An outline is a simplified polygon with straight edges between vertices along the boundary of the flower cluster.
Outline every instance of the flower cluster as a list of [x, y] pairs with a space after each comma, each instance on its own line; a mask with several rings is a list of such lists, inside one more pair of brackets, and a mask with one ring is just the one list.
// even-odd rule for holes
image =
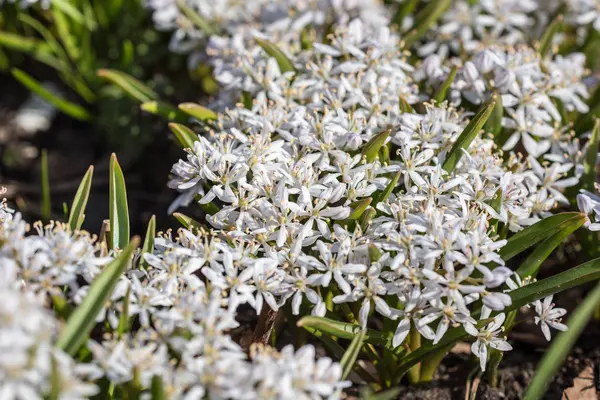
[[[232, 309], [245, 302], [260, 312], [265, 302], [275, 311], [290, 302], [293, 314], [309, 312], [321, 316], [336, 306], [356, 314], [356, 321], [365, 328], [373, 311], [397, 323], [392, 345], [401, 346], [412, 328], [437, 344], [451, 326], [464, 326], [472, 335], [493, 310], [497, 315], [487, 331], [497, 331], [504, 320], [502, 310], [512, 302], [502, 288], [512, 274], [498, 254], [508, 231], [517, 231], [551, 214], [558, 204], [568, 203], [561, 189], [577, 184], [581, 161], [579, 143], [563, 125], [554, 101], [559, 99], [566, 109], [584, 111], [587, 92], [581, 81], [586, 72], [580, 55], [542, 59], [529, 47], [494, 47], [474, 54], [471, 60], [457, 65], [458, 73], [450, 88], [449, 102], [438, 103], [431, 100], [451, 70], [450, 63], [433, 54], [415, 68], [408, 60], [399, 36], [386, 26], [374, 27], [359, 19], [337, 26], [324, 43], [314, 42], [310, 48], [284, 48], [293, 70], [284, 71], [277, 59], [268, 55], [259, 45], [238, 47], [235, 58], [215, 56], [215, 79], [223, 85], [216, 105], [227, 108], [174, 167], [169, 185], [182, 193], [171, 209], [193, 202], [216, 205], [217, 211], [206, 217], [213, 235], [225, 235], [231, 248], [216, 257], [224, 263], [205, 266], [201, 271], [213, 286], [224, 291]], [[504, 115], [498, 123], [505, 140], [502, 152], [490, 136], [477, 136], [452, 169], [445, 164], [472, 115], [457, 106], [495, 101]], [[540, 321], [559, 318], [545, 306], [540, 308]], [[475, 316], [471, 307], [479, 299], [488, 311]], [[253, 103], [233, 106], [232, 100], [248, 95]], [[506, 351], [511, 346], [485, 341], [484, 345]], [[487, 353], [478, 346], [476, 353], [485, 365]], [[563, 325], [542, 323], [545, 334], [549, 325], [561, 330]], [[267, 32], [257, 32], [254, 37], [271, 39]], [[378, 142], [376, 155], [367, 151]]]
[[[491, 45], [512, 46], [529, 43], [541, 37], [549, 25], [556, 18], [576, 30], [579, 41], [584, 41], [591, 32], [600, 31], [600, 12], [596, 0], [482, 0], [475, 3], [467, 0], [451, 1], [449, 9], [441, 17], [437, 26], [430, 31], [417, 51], [418, 55], [422, 57], [435, 53], [443, 58], [452, 55], [473, 54]], [[553, 45], [564, 43], [565, 35], [557, 35], [554, 39]]]
[[[194, 65], [201, 59], [205, 60], [219, 51], [222, 59], [225, 52], [230, 57], [235, 57], [237, 49], [246, 46], [255, 32], [264, 32], [286, 47], [298, 48], [302, 46], [301, 37], [306, 36], [310, 40], [314, 37], [324, 35], [330, 25], [347, 23], [351, 19], [359, 17], [375, 25], [387, 24], [388, 18], [387, 11], [378, 0], [267, 0], [245, 1], [230, 0], [222, 1], [190, 0], [179, 1], [173, 0], [148, 0], [147, 5], [152, 11], [155, 25], [159, 30], [174, 31], [170, 46], [173, 51], [187, 53], [191, 52], [190, 64]], [[210, 42], [209, 47], [205, 52], [201, 46]], [[189, 11], [195, 13], [195, 18], [190, 18]]]
[[[224, 268], [231, 261], [226, 257], [218, 260], [216, 248], [229, 249], [216, 238], [208, 242], [186, 230], [181, 233], [183, 239], [176, 249], [167, 237], [157, 239], [157, 255], [145, 254], [145, 269], [129, 269], [121, 278], [97, 319], [105, 332], [99, 337], [92, 337], [87, 345], [92, 357], [88, 364], [78, 363], [55, 346], [61, 324], [50, 308], [64, 303], [73, 308], [86, 296], [90, 283], [113, 257], [106, 255], [106, 249], [83, 231], [71, 232], [66, 225], [53, 223], [44, 227], [36, 223], [37, 234], [26, 235], [29, 226], [3, 203], [0, 209], [0, 290], [3, 300], [0, 309], [0, 332], [3, 355], [0, 364], [0, 383], [3, 399], [41, 398], [55, 392], [62, 398], [83, 399], [98, 394], [101, 389], [94, 384], [104, 378], [114, 385], [127, 385], [141, 391], [149, 390], [155, 377], [159, 376], [170, 398], [242, 398], [246, 399], [337, 398], [348, 383], [341, 380], [341, 366], [328, 358], [315, 358], [315, 348], [309, 344], [296, 351], [290, 346], [278, 351], [264, 347], [253, 348], [251, 360], [229, 334], [238, 326], [235, 307], [226, 308], [219, 289], [210, 291], [196, 273], [204, 264]], [[135, 320], [139, 328], [123, 330], [123, 321]]]

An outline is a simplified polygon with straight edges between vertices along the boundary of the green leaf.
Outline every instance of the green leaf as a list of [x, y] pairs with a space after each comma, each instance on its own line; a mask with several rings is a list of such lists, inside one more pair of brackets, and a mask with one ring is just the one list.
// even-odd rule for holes
[[532, 276], [536, 276], [539, 269], [542, 264], [558, 246], [566, 240], [569, 235], [570, 235], [582, 226], [587, 219], [584, 214], [579, 214], [579, 216], [564, 223], [560, 224], [560, 230], [540, 243], [520, 266], [516, 271], [521, 278]]
[[[313, 316], [305, 316], [297, 322], [297, 327], [311, 328], [341, 339], [352, 339], [362, 331], [360, 325], [336, 321], [328, 318]], [[364, 338], [365, 342], [377, 345], [387, 345], [391, 346], [391, 335], [384, 335], [383, 333], [370, 329], [366, 329]]]
[[596, 176], [596, 172], [598, 148], [600, 133], [600, 118], [595, 118], [593, 131], [588, 143], [588, 147], [584, 159], [584, 173], [581, 179], [581, 188], [589, 191], [593, 193], [594, 191], [594, 185]]
[[131, 284], [129, 284], [126, 292], [123, 304], [123, 308], [122, 312], [120, 316], [119, 323], [117, 330], [117, 334], [119, 339], [123, 337], [124, 334], [128, 332], [129, 328], [129, 308], [131, 292]]
[[356, 220], [360, 218], [364, 211], [365, 211], [372, 201], [372, 197], [368, 197], [356, 202], [351, 204], [352, 212], [348, 218], [350, 220]]
[[63, 46], [66, 50], [69, 57], [72, 61], [77, 61], [80, 57], [80, 49], [77, 42], [77, 38], [71, 33], [69, 23], [65, 15], [58, 9], [56, 1], [52, 3], [53, 9], [54, 25], [55, 25], [58, 36]]
[[52, 352], [50, 355], [50, 363], [51, 367], [50, 376], [50, 392], [46, 398], [48, 400], [59, 400], [61, 391], [62, 381], [58, 364], [56, 360], [55, 356]]
[[139, 264], [142, 268], [146, 265], [146, 261], [144, 259], [144, 254], [149, 253], [147, 254], [152, 254], [154, 250], [154, 240], [156, 236], [156, 218], [154, 214], [149, 221], [144, 242], [140, 258], [140, 262]]
[[295, 71], [295, 68], [291, 60], [274, 44], [266, 40], [259, 38], [255, 38], [255, 40], [260, 47], [270, 56], [276, 59], [279, 66], [281, 72], [284, 73], [288, 72]]
[[557, 33], [563, 29], [563, 23], [564, 19], [563, 15], [558, 15], [553, 21], [547, 28], [544, 33], [540, 41], [539, 48], [539, 53], [542, 58], [546, 57], [552, 48], [552, 42], [554, 37]]
[[193, 219], [192, 218], [181, 213], [174, 213], [173, 215], [186, 229], [191, 230], [197, 229], [199, 230], [203, 228], [202, 224], [199, 222]]
[[415, 113], [415, 111], [413, 107], [409, 104], [405, 98], [401, 95], [400, 97], [399, 95], [399, 106], [401, 114], [406, 113]]
[[187, 114], [179, 109], [167, 103], [160, 101], [149, 101], [141, 104], [140, 107], [143, 111], [162, 117], [170, 121], [188, 122], [189, 118]]
[[447, 93], [453, 82], [456, 76], [457, 72], [457, 65], [453, 66], [447, 78], [442, 85], [438, 90], [433, 99], [437, 102], [435, 103], [440, 103], [444, 101], [446, 98]]
[[47, 149], [42, 149], [41, 156], [41, 180], [42, 202], [41, 212], [42, 218], [47, 223], [51, 218], [51, 201], [50, 190], [49, 175], [47, 153]]
[[349, 346], [346, 350], [340, 362], [343, 371], [342, 378], [343, 380], [347, 378], [351, 371], [357, 359], [358, 355], [361, 350], [363, 345], [366, 331], [362, 329], [352, 340]]
[[502, 121], [504, 110], [502, 99], [501, 95], [497, 95], [496, 99], [496, 103], [492, 113], [486, 122], [483, 127], [484, 130], [493, 134], [495, 138], [494, 138], [497, 145], [501, 145], [504, 144], [499, 142], [504, 139], [500, 134], [503, 128], [502, 125]]
[[568, 330], [560, 333], [553, 339], [550, 348], [546, 351], [538, 367], [532, 381], [528, 387], [524, 396], [524, 400], [535, 400], [543, 398], [550, 382], [555, 374], [564, 362], [578, 338], [592, 316], [596, 308], [600, 303], [600, 284], [597, 285], [594, 290], [589, 293], [583, 302], [575, 310], [568, 319]]
[[168, 125], [171, 130], [175, 136], [180, 147], [184, 149], [187, 148], [194, 149], [194, 142], [198, 140], [198, 135], [192, 130], [186, 126], [181, 124], [175, 123], [169, 123]]
[[360, 400], [395, 400], [400, 398], [399, 396], [402, 388], [393, 388], [383, 391], [377, 393], [373, 393], [368, 386], [364, 386], [366, 387], [361, 391], [361, 395]]
[[165, 397], [165, 393], [163, 381], [161, 377], [157, 375], [156, 375], [152, 377], [151, 386], [151, 400], [163, 400], [167, 397]]
[[399, 171], [392, 179], [380, 195], [375, 198], [375, 205], [381, 202], [385, 202], [389, 197], [392, 193], [393, 191], [396, 187], [402, 175], [402, 171]]
[[8, 32], [0, 32], [0, 45], [10, 49], [22, 52], [29, 53], [34, 56], [40, 53], [49, 54], [53, 53], [51, 47], [43, 41], [36, 38], [26, 37], [16, 34]]
[[13, 67], [11, 70], [13, 77], [30, 90], [53, 105], [59, 110], [68, 115], [76, 119], [84, 121], [90, 120], [91, 117], [87, 111], [82, 107], [50, 92], [41, 85], [42, 84], [23, 71]]
[[101, 69], [97, 71], [97, 75], [122, 89], [126, 93], [132, 98], [142, 103], [148, 102], [159, 99], [159, 95], [140, 81], [125, 73], [120, 71], [109, 69]]
[[93, 175], [94, 167], [90, 166], [83, 178], [79, 186], [71, 206], [68, 223], [72, 231], [80, 229], [85, 217], [85, 211], [90, 192]]
[[404, 40], [405, 48], [410, 48], [414, 43], [422, 38], [450, 6], [452, 4], [452, 0], [433, 0], [415, 16], [415, 23], [413, 28]]
[[490, 116], [495, 106], [497, 96], [493, 95], [488, 102], [486, 102], [475, 116], [471, 120], [459, 137], [447, 155], [443, 165], [443, 169], [450, 173], [452, 172], [463, 155], [463, 149], [467, 149], [471, 143], [479, 133], [487, 120]]
[[[74, 6], [69, 2], [65, 0], [52, 0], [52, 6], [63, 13], [67, 15], [74, 21], [80, 24], [86, 24], [90, 22], [88, 18], [87, 18]], [[87, 26], [91, 29], [94, 29], [95, 27], [93, 24], [92, 26]], [[55, 13], [52, 14], [55, 15]]]
[[185, 0], [177, 0], [176, 2], [177, 6], [186, 17], [195, 25], [206, 34], [209, 36], [213, 35], [218, 34], [218, 30], [214, 28], [212, 24], [207, 21], [204, 17], [199, 14], [193, 9], [186, 5]]
[[372, 163], [377, 158], [379, 150], [385, 143], [390, 135], [391, 131], [390, 129], [382, 132], [373, 137], [363, 148], [362, 154], [366, 159], [367, 163]]
[[125, 247], [129, 241], [130, 230], [127, 198], [125, 182], [124, 176], [115, 154], [113, 153], [110, 160], [109, 199], [109, 216], [110, 220], [109, 241], [109, 245], [110, 249], [121, 249]]
[[541, 220], [534, 224], [518, 232], [509, 238], [506, 245], [499, 250], [499, 254], [505, 262], [524, 251], [542, 241], [554, 235], [564, 229], [565, 227], [575, 223], [574, 221], [586, 218], [584, 214], [576, 212], [570, 212], [557, 214]]
[[413, 14], [420, 0], [406, 0], [399, 6], [397, 12], [392, 19], [392, 22], [398, 26], [401, 30], [405, 18]]
[[135, 237], [130, 244], [119, 254], [117, 258], [103, 268], [102, 272], [95, 279], [90, 286], [88, 292], [83, 301], [73, 312], [62, 330], [56, 343], [56, 347], [73, 356], [86, 341], [90, 332], [95, 325], [96, 317], [101, 310], [112, 293], [121, 276], [129, 265], [134, 249], [138, 244], [139, 240]]
[[217, 120], [218, 116], [215, 112], [207, 108], [202, 106], [195, 103], [182, 103], [177, 107], [182, 111], [187, 114], [203, 122], [213, 120]]

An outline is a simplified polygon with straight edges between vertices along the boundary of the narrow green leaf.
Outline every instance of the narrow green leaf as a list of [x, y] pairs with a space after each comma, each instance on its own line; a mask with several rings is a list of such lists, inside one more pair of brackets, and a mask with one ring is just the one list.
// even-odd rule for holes
[[582, 214], [577, 212], [569, 212], [554, 215], [544, 219], [518, 232], [509, 238], [506, 245], [499, 250], [499, 254], [505, 262], [531, 247], [561, 231], [564, 227], [574, 223], [573, 221], [586, 217]]
[[363, 232], [366, 231], [366, 230], [371, 223], [372, 219], [376, 216], [376, 210], [372, 207], [370, 207], [365, 210], [360, 219], [360, 220], [359, 224]]
[[346, 379], [350, 373], [357, 359], [358, 355], [361, 350], [363, 345], [366, 332], [365, 330], [361, 330], [352, 340], [349, 346], [346, 350], [340, 362], [343, 372], [342, 379]]
[[593, 131], [588, 143], [588, 147], [584, 159], [584, 173], [581, 179], [581, 188], [594, 193], [594, 184], [596, 181], [596, 167], [598, 162], [597, 158], [598, 152], [598, 147], [600, 135], [600, 118], [595, 118]]
[[351, 220], [356, 220], [360, 218], [364, 211], [365, 211], [372, 201], [372, 197], [368, 197], [356, 202], [351, 204], [351, 207], [353, 210], [348, 219]]
[[539, 48], [539, 53], [542, 58], [546, 57], [552, 48], [552, 42], [554, 37], [557, 33], [563, 29], [563, 23], [564, 19], [563, 15], [558, 15], [553, 21], [547, 28], [544, 33], [540, 41]]
[[[74, 21], [80, 24], [85, 24], [87, 21], [86, 17], [74, 6], [69, 2], [65, 0], [52, 0], [52, 6], [63, 13], [67, 15]], [[55, 15], [55, 13], [52, 14]]]
[[146, 261], [144, 259], [144, 254], [148, 253], [152, 254], [154, 250], [154, 240], [156, 236], [156, 218], [154, 214], [149, 221], [144, 242], [140, 258], [140, 262], [139, 264], [142, 269], [146, 265]]
[[170, 121], [188, 122], [189, 118], [188, 115], [177, 108], [167, 103], [160, 101], [149, 101], [141, 104], [140, 107], [143, 111], [162, 117]]
[[102, 271], [91, 284], [87, 294], [82, 303], [74, 310], [60, 334], [55, 346], [71, 355], [75, 355], [81, 346], [87, 339], [90, 332], [95, 325], [96, 317], [103, 307], [105, 303], [112, 293], [121, 276], [129, 265], [134, 249], [138, 244], [139, 240], [135, 237], [130, 244], [126, 246], [116, 259], [104, 267]]
[[177, 0], [176, 2], [177, 6], [186, 17], [195, 25], [206, 34], [209, 36], [214, 35], [219, 33], [216, 28], [202, 16], [194, 10], [188, 6], [186, 4], [184, 0]]
[[432, 0], [419, 12], [415, 18], [415, 23], [413, 28], [404, 40], [405, 44], [405, 48], [410, 48], [414, 43], [422, 38], [450, 6], [452, 4], [452, 0]]
[[291, 60], [274, 44], [266, 40], [259, 38], [255, 38], [255, 40], [259, 46], [261, 46], [266, 53], [270, 56], [276, 59], [279, 66], [281, 72], [284, 73], [296, 70]]
[[109, 240], [109, 245], [110, 249], [122, 249], [128, 244], [130, 232], [129, 217], [126, 189], [124, 176], [115, 154], [113, 152], [110, 162], [109, 197], [109, 215], [110, 221]]
[[83, 178], [79, 186], [71, 206], [68, 223], [72, 231], [80, 229], [85, 217], [85, 211], [90, 192], [93, 175], [94, 167], [90, 166]]
[[53, 9], [54, 25], [55, 25], [58, 36], [63, 46], [66, 50], [69, 57], [72, 61], [77, 61], [81, 56], [80, 49], [77, 42], [77, 38], [71, 33], [69, 23], [65, 15], [60, 10], [57, 6], [56, 2], [52, 2]]
[[402, 388], [393, 388], [383, 391], [375, 393], [372, 393], [368, 387], [365, 387], [361, 393], [361, 400], [395, 400], [400, 398], [399, 396]]
[[129, 328], [129, 308], [131, 292], [131, 285], [128, 285], [123, 304], [123, 308], [122, 312], [120, 316], [119, 323], [117, 330], [117, 334], [119, 339], [123, 337], [124, 334], [128, 332]]
[[199, 222], [193, 219], [192, 218], [181, 213], [174, 213], [173, 215], [185, 228], [189, 230], [198, 229], [198, 230], [203, 228], [202, 224]]
[[585, 223], [586, 219], [585, 215], [579, 213], [579, 216], [568, 221], [560, 225], [560, 230], [540, 243], [520, 266], [516, 271], [520, 277], [536, 276], [539, 269], [542, 264], [558, 246], [566, 240], [569, 235], [570, 235], [578, 229]]
[[569, 330], [560, 333], [553, 339], [550, 347], [545, 353], [537, 369], [532, 381], [528, 387], [524, 396], [524, 400], [535, 400], [543, 398], [550, 382], [555, 374], [564, 362], [578, 338], [592, 316], [596, 308], [600, 303], [600, 284], [597, 284], [594, 290], [589, 293], [583, 302], [575, 310], [568, 319]]
[[[352, 339], [362, 331], [360, 325], [336, 321], [328, 318], [313, 316], [305, 316], [297, 322], [297, 327], [309, 327], [341, 339]], [[383, 333], [370, 329], [366, 329], [364, 338], [365, 342], [377, 345], [387, 345], [391, 346], [391, 335], [384, 335]]]
[[396, 187], [402, 175], [402, 171], [399, 171], [392, 179], [380, 195], [376, 197], [374, 206], [375, 205], [381, 202], [385, 202], [393, 192], [393, 191]]
[[207, 108], [202, 106], [195, 103], [182, 103], [177, 107], [182, 111], [187, 114], [199, 120], [204, 122], [212, 120], [217, 120], [218, 116], [215, 112]]
[[175, 123], [169, 123], [168, 125], [171, 130], [175, 136], [181, 148], [187, 148], [194, 149], [194, 142], [198, 140], [198, 135], [192, 130], [186, 126], [181, 124]]
[[477, 136], [494, 109], [497, 96], [493, 95], [488, 102], [486, 102], [475, 116], [471, 120], [459, 137], [447, 155], [443, 165], [443, 169], [450, 173], [452, 172], [463, 155], [463, 149], [467, 149], [476, 136]]
[[122, 89], [126, 93], [132, 98], [142, 103], [148, 102], [159, 99], [159, 95], [140, 81], [125, 73], [120, 71], [108, 69], [101, 69], [97, 71], [97, 75]]
[[44, 53], [48, 54], [52, 53], [52, 50], [48, 44], [43, 41], [36, 38], [22, 36], [20, 35], [8, 32], [0, 32], [0, 46], [3, 46], [9, 49], [32, 54], [39, 53]]
[[387, 130], [382, 132], [373, 137], [363, 148], [362, 154], [366, 159], [367, 163], [372, 163], [377, 158], [379, 150], [385, 143], [390, 135], [391, 130]]
[[49, 174], [47, 153], [47, 149], [42, 149], [41, 156], [41, 180], [42, 202], [41, 212], [42, 218], [47, 223], [51, 218], [51, 200], [50, 191]]
[[409, 104], [405, 98], [401, 95], [400, 97], [399, 95], [399, 105], [400, 111], [402, 114], [405, 113], [415, 113], [415, 111], [413, 107]]
[[36, 80], [28, 74], [16, 68], [12, 68], [11, 71], [13, 77], [30, 90], [53, 105], [59, 110], [68, 115], [76, 119], [86, 121], [91, 119], [91, 117], [87, 111], [82, 107], [63, 98], [52, 93], [43, 87], [41, 83]]
[[401, 30], [405, 18], [413, 14], [420, 0], [405, 0], [398, 8], [398, 10], [392, 19], [392, 22], [398, 26]]
[[167, 397], [165, 397], [165, 393], [163, 381], [161, 377], [157, 375], [156, 375], [152, 377], [151, 386], [151, 400], [163, 400]]
[[435, 103], [440, 103], [444, 101], [446, 98], [447, 93], [453, 82], [456, 76], [457, 72], [457, 65], [453, 66], [447, 78], [442, 85], [438, 90], [433, 99], [437, 102]]
[[51, 352], [50, 357], [50, 363], [51, 367], [50, 376], [50, 392], [46, 398], [48, 400], [59, 400], [61, 392], [62, 381], [58, 364], [54, 355]]
[[496, 102], [493, 111], [483, 127], [484, 130], [493, 134], [494, 136], [494, 140], [499, 147], [504, 143], [499, 143], [505, 139], [500, 135], [503, 129], [502, 124], [502, 120], [504, 112], [502, 97], [498, 94], [496, 97]]

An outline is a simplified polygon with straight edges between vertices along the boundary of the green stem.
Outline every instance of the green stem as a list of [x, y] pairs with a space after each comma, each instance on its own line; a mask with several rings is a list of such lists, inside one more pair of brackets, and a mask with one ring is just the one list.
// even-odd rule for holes
[[419, 382], [431, 382], [436, 371], [438, 367], [441, 363], [444, 358], [452, 348], [454, 344], [444, 347], [437, 351], [421, 363], [420, 376]]
[[[421, 345], [421, 336], [417, 329], [412, 324], [409, 333], [408, 340], [411, 353], [412, 352], [418, 349]], [[408, 372], [408, 379], [411, 384], [415, 384], [420, 381], [421, 367], [421, 363], [418, 363], [412, 367]]]

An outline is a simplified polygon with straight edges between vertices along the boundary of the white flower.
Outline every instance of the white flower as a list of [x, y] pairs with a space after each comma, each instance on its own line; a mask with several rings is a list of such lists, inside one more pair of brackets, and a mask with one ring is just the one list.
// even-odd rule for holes
[[534, 303], [537, 316], [535, 318], [535, 323], [540, 325], [545, 338], [550, 342], [551, 338], [550, 327], [561, 331], [565, 331], [568, 329], [565, 324], [561, 323], [561, 319], [566, 313], [566, 309], [562, 308], [555, 308], [555, 304], [552, 302], [553, 296], [548, 296], [543, 301], [538, 300]]
[[[502, 325], [505, 319], [505, 313], [501, 313], [493, 317], [493, 321], [478, 329], [471, 323], [467, 321], [464, 325], [465, 329], [470, 335], [475, 337], [476, 341], [472, 344], [471, 349], [474, 355], [479, 358], [481, 370], [485, 371], [488, 355], [488, 347], [502, 351], [508, 351], [512, 350], [512, 346], [503, 338], [498, 336], [503, 332]], [[481, 319], [486, 319], [490, 317], [491, 309], [484, 307], [482, 311]]]

